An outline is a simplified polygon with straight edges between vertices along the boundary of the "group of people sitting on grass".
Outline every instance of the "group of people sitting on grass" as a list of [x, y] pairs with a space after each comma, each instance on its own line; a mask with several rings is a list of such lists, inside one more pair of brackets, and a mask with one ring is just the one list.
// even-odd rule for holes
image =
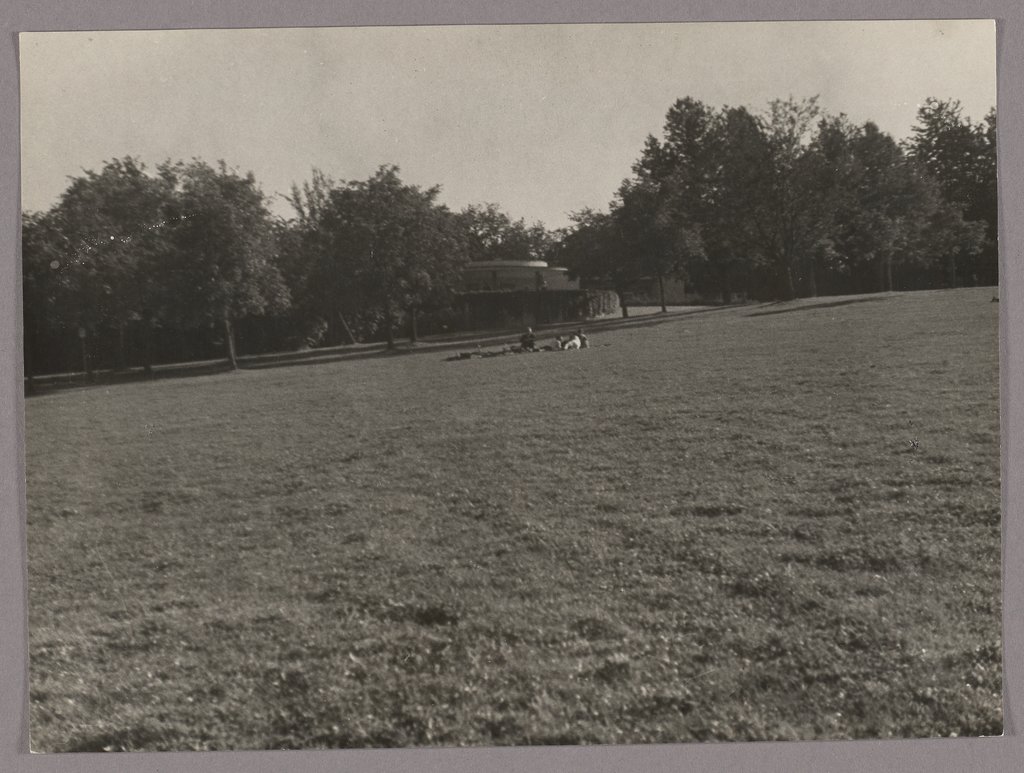
[[494, 357], [528, 352], [577, 350], [589, 347], [587, 336], [583, 332], [581, 327], [564, 340], [559, 334], [551, 344], [538, 347], [536, 335], [530, 327], [520, 338], [518, 347], [507, 345], [498, 350], [485, 351], [479, 344], [475, 351], [457, 353], [447, 360], [464, 360], [479, 357]]
[[537, 347], [536, 335], [529, 326], [526, 331], [520, 338], [520, 351], [527, 352], [573, 350], [588, 348], [588, 340], [581, 327], [564, 341], [561, 335], [557, 335], [553, 344]]

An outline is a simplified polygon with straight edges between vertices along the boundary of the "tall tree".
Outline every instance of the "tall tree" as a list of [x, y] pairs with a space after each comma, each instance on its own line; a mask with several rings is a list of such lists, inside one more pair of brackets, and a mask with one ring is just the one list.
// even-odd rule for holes
[[561, 232], [552, 254], [558, 262], [568, 268], [571, 275], [593, 285], [610, 287], [619, 295], [621, 312], [624, 318], [629, 316], [626, 292], [633, 287], [642, 274], [642, 267], [628, 252], [627, 243], [614, 208], [608, 213], [587, 208], [570, 214], [572, 225]]
[[627, 259], [633, 260], [638, 274], [657, 279], [662, 311], [667, 311], [664, 288], [665, 279], [687, 277], [687, 265], [703, 257], [703, 247], [696, 227], [668, 184], [641, 180], [627, 180], [619, 190], [620, 203], [612, 212]]
[[338, 242], [337, 234], [326, 225], [328, 217], [332, 217], [332, 193], [342, 184], [314, 167], [311, 180], [300, 186], [293, 184], [291, 194], [287, 199], [297, 215], [279, 230], [282, 272], [290, 290], [295, 308], [312, 338], [313, 343], [356, 343], [358, 329], [357, 318], [361, 312], [362, 297], [353, 280], [354, 268], [345, 262], [348, 258], [344, 244]]
[[798, 101], [792, 98], [772, 101], [763, 120], [770, 156], [765, 188], [760, 193], [760, 206], [751, 214], [756, 218], [764, 252], [773, 265], [780, 284], [779, 293], [784, 300], [796, 297], [798, 290], [798, 278], [802, 276], [804, 293], [816, 295], [815, 257], [819, 243], [828, 234], [831, 213], [829, 202], [821, 199], [815, 181], [815, 158], [811, 143], [813, 130], [821, 114], [816, 97]]
[[177, 317], [181, 324], [220, 324], [223, 329], [226, 356], [232, 368], [238, 368], [234, 324], [241, 318], [286, 308], [289, 302], [288, 290], [275, 263], [273, 223], [264, 196], [251, 173], [242, 175], [221, 162], [215, 167], [195, 159], [187, 164], [166, 164], [161, 167], [162, 176], [175, 186], [177, 211], [170, 221], [169, 232], [174, 251], [166, 272], [166, 284], [174, 290], [167, 296], [166, 314]]
[[979, 160], [979, 189], [974, 198], [975, 209], [967, 215], [971, 220], [978, 219], [986, 224], [986, 239], [982, 254], [982, 263], [979, 267], [979, 280], [986, 284], [998, 284], [999, 277], [998, 242], [998, 195], [997, 172], [997, 116], [994, 106], [985, 116], [984, 127], [982, 131], [981, 156]]
[[468, 257], [472, 261], [496, 260], [515, 261], [545, 260], [552, 242], [552, 237], [540, 222], [528, 226], [523, 219], [513, 220], [494, 203], [481, 205], [470, 205], [459, 213], [458, 218], [465, 232]]
[[156, 298], [162, 291], [155, 266], [166, 250], [165, 223], [172, 205], [172, 191], [165, 178], [148, 174], [144, 165], [131, 157], [106, 162], [100, 172], [89, 171], [72, 180], [55, 207], [54, 217], [59, 221], [63, 256], [58, 259], [62, 281], [75, 287], [75, 292], [66, 296], [65, 301], [77, 307], [78, 324], [90, 339], [105, 325], [117, 333], [116, 363], [120, 368], [127, 365], [125, 335], [130, 322], [143, 320], [147, 339], [145, 363], [148, 370], [150, 362], [149, 329]]
[[951, 276], [958, 284], [982, 282], [994, 283], [998, 281], [996, 163], [996, 115], [993, 108], [981, 123], [974, 123], [964, 115], [960, 101], [928, 98], [918, 111], [917, 122], [907, 143], [908, 152], [935, 177], [945, 202], [959, 210], [965, 221], [982, 223], [987, 240], [976, 253], [961, 253], [955, 261], [955, 275]]
[[827, 254], [832, 258], [834, 267], [861, 279], [860, 289], [882, 291], [894, 290], [894, 261], [910, 260], [916, 244], [938, 205], [937, 193], [931, 180], [917, 163], [907, 157], [894, 139], [870, 122], [857, 127], [841, 116], [822, 121], [814, 144], [819, 163], [818, 190], [832, 211]]
[[669, 278], [690, 278], [695, 272], [696, 266], [706, 258], [702, 227], [708, 221], [709, 207], [708, 196], [714, 171], [712, 153], [715, 114], [699, 101], [687, 98], [675, 102], [667, 113], [663, 143], [649, 135], [641, 156], [633, 166], [633, 177], [625, 181], [619, 189], [619, 205], [615, 213], [628, 248], [640, 265], [642, 272], [658, 280], [662, 310], [665, 311], [664, 281]]
[[383, 166], [366, 181], [351, 182], [332, 188], [318, 223], [324, 245], [315, 275], [324, 287], [337, 288], [337, 296], [379, 315], [389, 347], [394, 347], [396, 326], [403, 313], [413, 318], [421, 308], [438, 303], [459, 283], [466, 258], [466, 243], [461, 237], [461, 223], [448, 209], [436, 203], [440, 188], [423, 189], [402, 183], [396, 166]]
[[45, 333], [55, 334], [59, 337], [67, 337], [68, 331], [76, 329], [80, 317], [75, 300], [74, 274], [69, 263], [70, 250], [57, 211], [51, 210], [47, 212], [24, 213], [22, 217], [21, 242], [23, 298], [23, 330], [24, 364], [29, 390], [33, 389], [36, 370], [37, 351]]
[[457, 215], [431, 199], [432, 206], [421, 211], [420, 216], [414, 220], [415, 230], [409, 234], [413, 248], [406, 253], [406, 260], [399, 273], [397, 302], [408, 318], [410, 342], [416, 343], [418, 337], [417, 322], [420, 312], [443, 309], [450, 305], [457, 288], [461, 286], [463, 268], [468, 261], [468, 248], [462, 224]]
[[700, 147], [705, 157], [700, 185], [695, 192], [695, 211], [699, 212], [700, 231], [704, 250], [704, 261], [692, 261], [690, 273], [699, 284], [720, 294], [724, 303], [730, 303], [735, 289], [741, 287], [748, 292], [753, 273], [763, 254], [760, 224], [763, 219], [758, 213], [771, 168], [771, 153], [761, 123], [747, 109], [725, 107], [715, 115]]

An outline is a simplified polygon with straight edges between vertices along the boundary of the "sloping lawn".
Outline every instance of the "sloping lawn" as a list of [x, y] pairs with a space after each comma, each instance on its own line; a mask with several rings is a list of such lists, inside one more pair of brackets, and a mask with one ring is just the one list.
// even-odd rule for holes
[[991, 288], [805, 301], [715, 310], [592, 334], [590, 350], [450, 361], [440, 351], [67, 391], [26, 401], [32, 737], [36, 751], [609, 743], [998, 734], [1001, 728], [998, 310]]

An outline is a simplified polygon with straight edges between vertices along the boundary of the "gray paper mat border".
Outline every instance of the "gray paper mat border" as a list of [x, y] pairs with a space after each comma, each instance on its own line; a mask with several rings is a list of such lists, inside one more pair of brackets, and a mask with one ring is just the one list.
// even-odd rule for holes
[[[89, 0], [72, 4], [49, 0], [0, 0], [0, 329], [0, 639], [0, 771], [131, 771], [168, 773], [172, 771], [499, 771], [728, 771], [1008, 771], [1021, 769], [1024, 752], [1019, 725], [1024, 689], [1024, 533], [1019, 514], [1024, 495], [1024, 459], [1019, 449], [1024, 432], [1024, 377], [1021, 372], [1024, 329], [1021, 256], [1024, 226], [1020, 221], [1024, 162], [1024, 6], [1017, 0], [964, 1], [940, 0], [847, 0], [785, 0], [694, 2], [619, 2], [527, 0], [512, 2], [333, 2], [310, 0], [300, 3], [220, 0], [205, 7], [183, 0]], [[1005, 735], [1001, 738], [894, 741], [732, 743], [631, 746], [259, 752], [29, 755], [27, 749], [24, 518], [23, 434], [20, 347], [20, 279], [16, 240], [19, 218], [19, 167], [17, 33], [21, 31], [244, 27], [283, 27], [397, 24], [447, 24], [868, 19], [928, 19], [933, 18], [993, 18], [997, 20], [1000, 131], [1001, 343], [1004, 552]]]

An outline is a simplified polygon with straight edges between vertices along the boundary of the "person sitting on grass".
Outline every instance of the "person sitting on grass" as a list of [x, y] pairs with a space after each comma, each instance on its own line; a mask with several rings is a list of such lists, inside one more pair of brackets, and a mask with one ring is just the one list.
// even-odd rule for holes
[[578, 335], [574, 334], [570, 338], [566, 340], [562, 346], [562, 350], [579, 350], [582, 346], [582, 342]]
[[583, 332], [582, 328], [578, 328], [575, 334], [575, 338], [579, 340], [580, 344], [580, 348], [588, 348], [588, 341], [587, 337]]
[[525, 333], [521, 336], [520, 341], [522, 351], [527, 351], [532, 352], [536, 351], [536, 337], [531, 327], [528, 327]]

